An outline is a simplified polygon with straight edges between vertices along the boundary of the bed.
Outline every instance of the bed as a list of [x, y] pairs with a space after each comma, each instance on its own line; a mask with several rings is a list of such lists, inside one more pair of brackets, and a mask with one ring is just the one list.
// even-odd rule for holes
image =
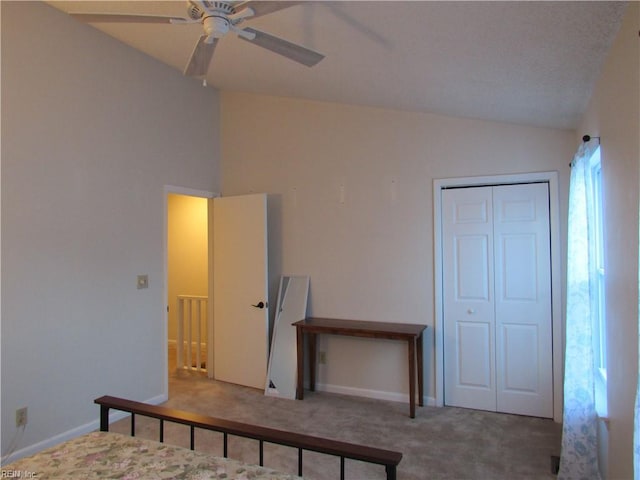
[[180, 447], [112, 432], [92, 432], [43, 451], [33, 456], [15, 462], [3, 468], [3, 472], [20, 472], [21, 478], [82, 479], [90, 480], [110, 478], [135, 479], [218, 479], [241, 480], [249, 479], [264, 480], [294, 480], [302, 477], [279, 473], [264, 467], [252, 465]]
[[[303, 451], [317, 452], [333, 457], [338, 457], [340, 462], [340, 478], [344, 480], [345, 460], [350, 459], [383, 466], [380, 477], [389, 480], [395, 480], [397, 467], [402, 457], [400, 452], [348, 443], [231, 421], [104, 395], [94, 401], [100, 405], [100, 431], [84, 435], [2, 467], [2, 478], [36, 478], [40, 479], [81, 478], [89, 480], [101, 478], [142, 479], [165, 479], [288, 480], [301, 479], [303, 471]], [[270, 443], [287, 446], [298, 450], [298, 474], [281, 473], [264, 466], [264, 443]], [[227, 441], [229, 436], [249, 438], [257, 441], [259, 464], [253, 465], [227, 458]], [[223, 435], [223, 453], [222, 457], [195, 450], [195, 429], [201, 429], [219, 432]], [[190, 449], [164, 444], [164, 422], [171, 422], [190, 426]], [[135, 426], [136, 416], [152, 417], [159, 421], [159, 442], [135, 437]], [[109, 410], [118, 410], [131, 414], [131, 436], [109, 432]]]

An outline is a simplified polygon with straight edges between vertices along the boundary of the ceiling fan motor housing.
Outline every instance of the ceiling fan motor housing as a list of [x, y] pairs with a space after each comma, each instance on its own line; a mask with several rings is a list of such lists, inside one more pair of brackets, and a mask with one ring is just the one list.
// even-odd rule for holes
[[236, 12], [234, 8], [229, 2], [219, 2], [188, 0], [187, 5], [188, 16], [194, 20], [200, 20], [209, 16], [217, 14], [221, 14], [221, 16], [231, 15]]
[[187, 4], [189, 17], [195, 20], [202, 21], [205, 32], [207, 35], [207, 43], [211, 44], [215, 39], [223, 37], [229, 30], [231, 22], [227, 16], [236, 13], [234, 8], [229, 2], [216, 2], [206, 1], [188, 0]]

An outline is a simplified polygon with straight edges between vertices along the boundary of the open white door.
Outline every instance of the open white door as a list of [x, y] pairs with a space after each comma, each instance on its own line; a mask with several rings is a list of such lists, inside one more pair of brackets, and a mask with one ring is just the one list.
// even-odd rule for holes
[[213, 256], [214, 368], [214, 377], [219, 380], [260, 389], [264, 388], [267, 371], [268, 344], [267, 209], [266, 193], [213, 199], [213, 231], [211, 235]]

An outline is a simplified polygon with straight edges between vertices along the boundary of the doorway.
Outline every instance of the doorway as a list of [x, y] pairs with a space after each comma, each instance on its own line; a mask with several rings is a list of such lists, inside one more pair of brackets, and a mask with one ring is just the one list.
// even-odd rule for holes
[[[164, 294], [165, 310], [163, 343], [162, 347], [165, 353], [165, 359], [163, 373], [165, 391], [168, 399], [170, 368], [175, 370], [177, 347], [177, 325], [178, 295], [188, 295], [208, 297], [210, 283], [209, 279], [208, 230], [208, 201], [217, 195], [211, 192], [172, 186], [164, 186]], [[206, 318], [204, 328], [207, 328], [209, 322]]]
[[[201, 197], [172, 193], [167, 194], [167, 291], [169, 370], [184, 366], [197, 371], [206, 371], [207, 346], [208, 276], [208, 199]], [[186, 338], [187, 348], [183, 345]]]
[[[263, 390], [266, 372], [269, 324], [267, 258], [267, 194], [242, 195], [220, 198], [212, 193], [173, 187], [165, 187], [165, 284], [164, 299], [165, 303], [164, 342], [165, 359], [164, 366], [165, 391], [168, 397], [169, 379], [168, 344], [173, 334], [169, 327], [171, 310], [178, 310], [172, 303], [177, 295], [207, 299], [207, 313], [204, 319], [203, 334], [208, 346], [205, 357], [207, 377], [248, 386], [259, 386]], [[197, 276], [207, 279], [200, 282], [197, 290], [180, 291], [169, 287], [170, 264], [175, 260], [169, 258], [170, 228], [170, 201], [176, 198], [182, 203], [198, 205], [198, 210], [196, 226], [185, 227], [185, 219], [180, 215], [176, 223], [180, 225], [176, 234], [187, 238], [186, 246], [189, 263], [197, 265]], [[254, 358], [247, 354], [238, 358], [238, 353], [249, 345]], [[196, 242], [201, 245], [199, 254], [194, 256], [193, 246]], [[186, 269], [186, 276], [194, 274], [195, 269]], [[185, 229], [201, 233], [185, 235]], [[186, 349], [193, 343], [185, 337]], [[254, 380], [247, 380], [247, 375]]]
[[[435, 324], [436, 332], [436, 404], [442, 406], [452, 398], [451, 382], [447, 370], [455, 362], [454, 357], [446, 353], [446, 345], [452, 343], [451, 332], [461, 333], [459, 341], [467, 343], [470, 348], [479, 348], [478, 334], [485, 332], [487, 349], [482, 348], [486, 362], [485, 369], [480, 369], [481, 363], [469, 363], [465, 375], [482, 374], [494, 391], [484, 392], [488, 403], [476, 408], [494, 409], [491, 398], [496, 398], [496, 383], [495, 358], [497, 354], [495, 324], [491, 327], [488, 323], [473, 324], [467, 321], [477, 313], [477, 306], [465, 305], [464, 316], [466, 330], [462, 331], [449, 325], [448, 332], [446, 314], [451, 312], [452, 305], [447, 306], [446, 282], [451, 280], [444, 244], [444, 224], [445, 192], [453, 188], [468, 187], [468, 191], [492, 191], [493, 186], [511, 186], [519, 184], [542, 184], [548, 192], [548, 199], [542, 201], [548, 208], [548, 261], [550, 279], [544, 284], [550, 287], [550, 309], [551, 322], [547, 336], [551, 360], [546, 377], [551, 377], [548, 395], [552, 398], [552, 405], [543, 416], [552, 416], [557, 421], [561, 421], [562, 391], [561, 368], [562, 364], [561, 311], [558, 202], [557, 172], [543, 172], [541, 173], [487, 177], [478, 177], [438, 180], [434, 181], [434, 221], [436, 313]], [[535, 331], [533, 327], [516, 326], [512, 330], [512, 338], [523, 345], [532, 345], [533, 339], [522, 333], [529, 331]], [[470, 398], [475, 400], [482, 390], [487, 390], [487, 385], [479, 385], [470, 385]], [[522, 247], [526, 244], [518, 241], [512, 245]], [[504, 345], [504, 340], [501, 336], [498, 340]], [[480, 375], [469, 384], [478, 381]], [[524, 288], [525, 284], [518, 285]], [[487, 248], [493, 250], [492, 246]]]

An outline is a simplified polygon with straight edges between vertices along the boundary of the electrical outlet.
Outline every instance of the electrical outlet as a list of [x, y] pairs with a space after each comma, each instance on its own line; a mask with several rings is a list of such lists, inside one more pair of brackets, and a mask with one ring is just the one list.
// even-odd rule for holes
[[27, 407], [23, 407], [16, 410], [16, 427], [19, 427], [26, 426], [28, 420], [27, 411]]
[[319, 363], [322, 364], [326, 364], [326, 352], [322, 351], [320, 351], [319, 354]]

